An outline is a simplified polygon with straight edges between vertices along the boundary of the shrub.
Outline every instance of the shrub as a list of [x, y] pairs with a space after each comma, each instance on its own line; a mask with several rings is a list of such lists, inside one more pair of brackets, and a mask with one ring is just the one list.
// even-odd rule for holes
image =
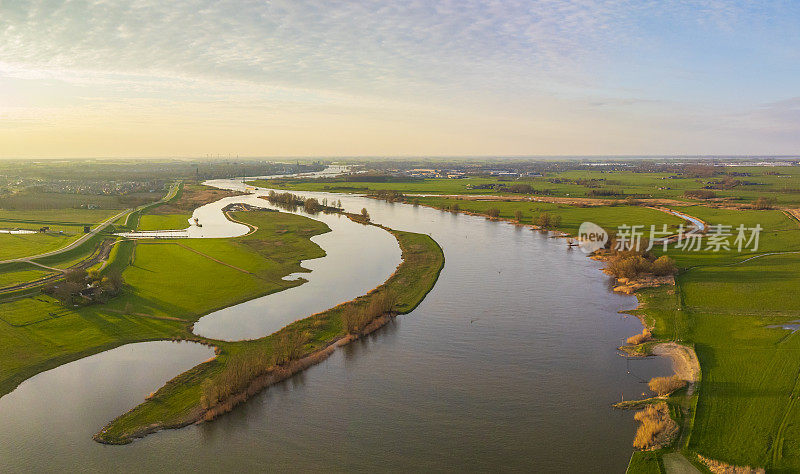
[[110, 269], [103, 275], [95, 270], [88, 272], [84, 270], [70, 270], [65, 272], [63, 281], [59, 281], [45, 285], [42, 290], [46, 294], [53, 296], [63, 304], [68, 306], [93, 304], [98, 303], [105, 303], [121, 292], [124, 283], [120, 272], [115, 269]]
[[677, 272], [677, 268], [673, 259], [672, 259], [666, 255], [662, 255], [655, 260], [652, 264], [652, 272], [654, 275], [661, 276], [672, 275]]
[[678, 431], [677, 425], [671, 418], [669, 414], [669, 409], [665, 403], [660, 403], [653, 405], [649, 405], [644, 409], [636, 413], [634, 417], [640, 424], [634, 438], [633, 446], [638, 449], [649, 449], [661, 447], [667, 445]]
[[397, 297], [394, 293], [387, 290], [383, 290], [370, 295], [368, 302], [362, 302], [351, 304], [347, 304], [343, 309], [340, 316], [346, 333], [351, 334], [359, 334], [370, 322], [383, 315], [392, 312], [397, 301]]
[[304, 352], [304, 347], [309, 339], [309, 333], [297, 331], [283, 331], [277, 341], [273, 349], [271, 365], [281, 365], [300, 358]]
[[606, 271], [617, 278], [625, 278], [632, 279], [637, 277], [642, 274], [649, 273], [660, 276], [676, 274], [677, 270], [674, 260], [665, 255], [655, 259], [649, 254], [629, 251], [618, 252], [612, 255], [608, 260]]
[[649, 329], [644, 328], [642, 333], [627, 338], [626, 343], [632, 345], [638, 345], [650, 339], [651, 333]]
[[366, 220], [370, 220], [370, 217], [368, 212], [366, 208], [362, 208], [361, 213], [362, 217], [366, 219]]
[[638, 206], [642, 204], [642, 202], [632, 196], [629, 196], [625, 198], [625, 203], [630, 206]]
[[648, 383], [648, 388], [660, 396], [664, 396], [669, 394], [678, 389], [682, 388], [686, 385], [686, 381], [683, 380], [676, 375], [663, 377], [653, 377]]
[[533, 193], [534, 189], [530, 184], [518, 183], [520, 184], [514, 184], [505, 189], [507, 191], [512, 193], [523, 194], [529, 194]]
[[534, 218], [534, 224], [543, 229], [553, 229], [559, 227], [561, 223], [561, 216], [559, 215], [552, 214], [545, 212], [543, 212]]
[[268, 354], [260, 351], [253, 351], [228, 360], [228, 363], [216, 377], [204, 380], [201, 386], [202, 392], [200, 403], [203, 407], [207, 409], [223, 401], [231, 395], [244, 391], [249, 385], [252, 380], [269, 370], [272, 364]]
[[689, 198], [702, 199], [712, 199], [717, 197], [717, 195], [714, 191], [703, 189], [699, 190], [688, 190], [684, 192], [684, 196]]
[[641, 274], [647, 272], [650, 268], [650, 263], [647, 259], [640, 255], [633, 255], [627, 256], [623, 254], [620, 254], [611, 258], [606, 268], [608, 272], [617, 278], [626, 278], [631, 279], [635, 278]]
[[322, 207], [316, 198], [307, 198], [304, 202], [304, 210], [308, 213], [313, 214], [319, 212], [322, 208]]
[[274, 204], [280, 204], [289, 209], [293, 208], [300, 205], [304, 205], [304, 200], [301, 198], [289, 192], [279, 193], [272, 190], [268, 193], [267, 200]]
[[754, 208], [758, 210], [769, 210], [773, 208], [777, 201], [775, 198], [758, 197], [754, 204]]
[[500, 215], [500, 210], [497, 208], [490, 208], [486, 210], [486, 213], [489, 217], [494, 218], [498, 218]]
[[370, 193], [371, 196], [391, 202], [405, 202], [405, 195], [400, 192], [392, 190], [379, 190], [374, 192]]
[[518, 210], [516, 211], [515, 212], [515, 218], [517, 222], [521, 222], [523, 218], [523, 214], [522, 211]]

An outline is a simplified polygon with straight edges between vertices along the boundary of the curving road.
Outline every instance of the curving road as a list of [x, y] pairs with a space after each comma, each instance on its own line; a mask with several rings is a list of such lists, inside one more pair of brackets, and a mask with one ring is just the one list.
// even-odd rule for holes
[[0, 261], [0, 264], [19, 262], [33, 263], [31, 260], [57, 255], [71, 250], [77, 247], [102, 231], [116, 220], [126, 214], [135, 212], [151, 206], [165, 202], [173, 198], [176, 194], [179, 188], [180, 182], [175, 182], [166, 195], [161, 200], [140, 206], [134, 209], [127, 209], [104, 221], [88, 233], [66, 246], [59, 249], [31, 256], [22, 257]]

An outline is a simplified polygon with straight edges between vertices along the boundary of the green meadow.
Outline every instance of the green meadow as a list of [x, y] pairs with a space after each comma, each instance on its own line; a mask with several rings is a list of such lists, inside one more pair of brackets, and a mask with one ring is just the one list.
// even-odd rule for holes
[[623, 195], [645, 198], [673, 199], [690, 202], [697, 201], [686, 197], [684, 192], [700, 190], [725, 178], [739, 180], [740, 184], [730, 189], [715, 189], [718, 198], [727, 198], [734, 202], [749, 203], [764, 195], [774, 197], [779, 205], [791, 206], [800, 205], [800, 168], [785, 166], [771, 167], [729, 167], [724, 169], [727, 174], [699, 177], [690, 173], [648, 172], [597, 169], [550, 172], [541, 177], [524, 177], [512, 180], [496, 177], [472, 177], [461, 179], [429, 178], [388, 182], [376, 182], [354, 181], [343, 178], [322, 181], [309, 178], [258, 180], [249, 183], [258, 186], [294, 190], [322, 191], [344, 193], [367, 193], [381, 191], [395, 191], [407, 194], [462, 194], [489, 195], [504, 194], [492, 189], [475, 189], [475, 186], [529, 184], [537, 194], [561, 197], [599, 197], [592, 194], [599, 191], [618, 191]]
[[182, 240], [151, 243], [121, 242], [113, 252], [109, 267], [122, 269], [126, 285], [124, 293], [107, 304], [68, 309], [51, 298], [40, 294], [22, 298], [6, 297], [0, 303], [0, 394], [7, 393], [23, 380], [39, 372], [88, 355], [131, 342], [191, 336], [186, 327], [202, 315], [216, 309], [302, 283], [282, 280], [285, 275], [302, 270], [300, 260], [323, 256], [324, 252], [308, 238], [330, 230], [318, 221], [282, 213], [253, 212], [236, 214], [236, 218], [260, 227], [257, 233], [235, 239]]
[[270, 362], [281, 350], [283, 340], [303, 334], [297, 356], [312, 354], [327, 347], [348, 334], [343, 321], [345, 312], [355, 308], [368, 308], [373, 301], [388, 293], [395, 295], [390, 311], [401, 314], [409, 312], [419, 304], [434, 285], [444, 264], [444, 255], [437, 243], [428, 235], [390, 230], [396, 237], [403, 253], [403, 260], [395, 273], [384, 283], [368, 294], [293, 323], [271, 335], [251, 341], [229, 342], [202, 339], [202, 341], [217, 346], [218, 356], [178, 376], [137, 407], [109, 423], [95, 438], [105, 443], [122, 444], [130, 442], [134, 437], [144, 435], [156, 429], [182, 426], [197, 421], [206, 409], [204, 399], [207, 387], [229, 383], [226, 374], [233, 370], [251, 375], [241, 375], [243, 384], [236, 388], [235, 393], [250, 393], [251, 388], [248, 384], [256, 377], [286, 370]]
[[119, 210], [100, 210], [60, 209], [58, 210], [32, 211], [10, 210], [0, 210], [0, 229], [19, 229], [36, 230], [46, 226], [50, 228], [47, 233], [25, 234], [0, 234], [0, 260], [19, 258], [44, 253], [64, 247], [84, 235], [84, 224], [93, 226], [102, 222], [117, 214]]
[[189, 226], [189, 219], [191, 215], [177, 214], [168, 214], [164, 215], [156, 214], [145, 214], [140, 217], [138, 225], [138, 230], [148, 231], [151, 230], [165, 230], [184, 229]]
[[[800, 229], [797, 222], [779, 211], [731, 210], [695, 207], [680, 209], [713, 224], [754, 226], [759, 223], [764, 229], [758, 251], [741, 253], [737, 251], [667, 252], [675, 257], [682, 269], [676, 280], [676, 286], [644, 290], [638, 294], [642, 306], [637, 312], [654, 326], [653, 335], [662, 339], [677, 340], [694, 346], [702, 369], [692, 425], [679, 448], [690, 457], [695, 453], [738, 466], [756, 466], [779, 472], [800, 471], [800, 407], [795, 405], [800, 392], [800, 337], [795, 331], [780, 328], [800, 318], [800, 252]], [[640, 463], [637, 459], [628, 472], [648, 472], [632, 468]]]
[[[258, 228], [254, 233], [234, 239], [194, 239], [119, 241], [112, 249], [106, 270], [121, 270], [125, 281], [124, 293], [107, 303], [83, 307], [65, 307], [54, 299], [37, 291], [0, 297], [0, 395], [7, 393], [24, 380], [40, 372], [79, 358], [129, 343], [153, 340], [186, 339], [215, 345], [219, 350], [216, 358], [182, 374], [159, 391], [155, 397], [117, 420], [103, 435], [106, 442], [128, 442], [130, 435], [154, 423], [170, 426], [181, 424], [199, 408], [205, 383], [216, 380], [232, 364], [241, 364], [253, 357], [269, 358], [282, 332], [255, 341], [229, 342], [201, 338], [190, 333], [191, 324], [205, 314], [224, 307], [301, 284], [304, 280], [283, 281], [287, 274], [306, 271], [299, 265], [302, 260], [322, 257], [326, 253], [309, 238], [331, 230], [322, 222], [300, 216], [278, 212], [254, 211], [232, 213], [232, 217]], [[399, 313], [408, 312], [418, 304], [432, 287], [444, 262], [442, 251], [429, 236], [392, 230], [401, 245], [404, 261], [400, 268], [381, 288], [398, 296], [392, 307]], [[364, 307], [375, 297], [374, 293], [295, 323], [281, 331], [305, 331], [310, 335], [302, 350], [312, 352], [343, 336], [342, 312], [349, 305]], [[97, 246], [97, 242], [88, 242], [58, 259], [74, 259]], [[34, 274], [28, 263], [8, 267], [8, 275]]]
[[470, 186], [492, 184], [500, 182], [495, 178], [476, 178], [461, 179], [421, 179], [410, 181], [388, 182], [353, 182], [340, 179], [335, 179], [330, 182], [322, 182], [316, 179], [287, 179], [255, 180], [247, 184], [262, 187], [271, 187], [289, 190], [317, 191], [343, 193], [364, 193], [378, 191], [396, 191], [409, 194], [419, 193], [428, 194], [492, 194], [489, 190], [470, 189]]
[[[637, 293], [641, 306], [635, 312], [651, 326], [656, 339], [677, 341], [695, 348], [703, 373], [692, 398], [683, 391], [670, 398], [674, 415], [685, 431], [671, 448], [653, 452], [637, 452], [632, 456], [628, 473], [668, 472], [665, 465], [683, 461], [670, 452], [682, 453], [694, 466], [700, 466], [696, 454], [737, 466], [765, 467], [772, 472], [800, 472], [800, 332], [780, 327], [800, 320], [800, 223], [780, 210], [759, 210], [712, 208], [684, 198], [683, 191], [701, 189], [709, 180], [690, 178], [669, 179], [662, 173], [603, 172], [598, 170], [559, 173], [559, 177], [569, 179], [598, 179], [629, 194], [685, 200], [686, 204], [672, 208], [704, 220], [707, 224], [729, 226], [731, 245], [741, 224], [749, 230], [761, 225], [758, 248], [712, 250], [705, 239], [700, 251], [683, 251], [672, 247], [667, 251], [681, 269], [674, 286], [644, 289]], [[667, 224], [673, 228], [683, 221], [669, 214], [635, 205], [585, 207], [528, 201], [479, 201], [431, 196], [408, 198], [420, 204], [446, 210], [456, 209], [485, 215], [490, 208], [499, 209], [499, 218], [514, 219], [519, 211], [525, 223], [543, 211], [562, 217], [559, 229], [573, 234], [582, 221], [592, 221], [610, 230], [621, 224]], [[800, 204], [800, 168], [736, 168], [735, 172], [751, 174], [740, 179], [756, 183], [738, 186], [733, 190], [715, 190], [720, 197], [729, 197], [733, 203], [748, 203], [762, 196], [774, 197], [779, 206]], [[350, 186], [426, 194], [466, 194], [469, 180], [427, 180], [416, 183], [345, 183]], [[575, 184], [555, 184], [536, 179], [529, 181], [535, 189], [559, 196], [588, 196], [588, 188]], [[286, 188], [343, 192], [362, 192], [334, 188], [334, 183], [291, 183]]]

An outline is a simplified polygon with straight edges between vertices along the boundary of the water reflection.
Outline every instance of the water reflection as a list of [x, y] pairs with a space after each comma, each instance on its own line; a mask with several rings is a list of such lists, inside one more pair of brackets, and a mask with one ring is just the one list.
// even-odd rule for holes
[[[73, 449], [72, 456], [44, 459], [36, 452], [24, 449], [24, 441], [5, 439], [14, 457], [0, 456], [0, 464], [8, 470], [43, 466], [51, 470], [78, 465], [113, 470], [268, 470], [506, 470], [588, 472], [623, 472], [628, 462], [635, 424], [630, 413], [610, 409], [613, 402], [641, 395], [646, 378], [670, 372], [669, 361], [653, 358], [628, 361], [614, 350], [624, 338], [642, 330], [637, 318], [619, 316], [618, 311], [636, 307], [635, 297], [610, 293], [608, 279], [598, 270], [602, 265], [577, 252], [567, 252], [565, 243], [544, 234], [474, 216], [459, 215], [403, 204], [389, 204], [356, 196], [336, 196], [351, 213], [366, 207], [374, 221], [398, 229], [432, 234], [445, 251], [446, 263], [436, 287], [416, 310], [357, 343], [335, 352], [329, 359], [293, 379], [263, 392], [245, 405], [213, 423], [160, 433], [124, 447], [103, 447], [63, 432], [53, 437], [45, 424], [31, 423], [58, 453]], [[246, 306], [236, 306], [224, 325], [234, 327], [248, 320]], [[103, 424], [89, 420], [77, 427], [76, 432], [90, 432]], [[69, 400], [74, 410], [91, 409], [91, 401]], [[346, 275], [357, 273], [360, 263], [342, 264]], [[334, 198], [324, 193], [298, 193], [319, 198]], [[317, 291], [306, 294], [313, 300]]]

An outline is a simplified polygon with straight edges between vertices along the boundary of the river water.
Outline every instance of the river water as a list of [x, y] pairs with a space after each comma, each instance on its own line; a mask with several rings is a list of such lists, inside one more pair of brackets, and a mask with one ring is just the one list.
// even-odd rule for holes
[[[168, 379], [207, 354], [164, 354], [164, 349], [135, 344], [77, 361], [34, 377], [0, 400], [0, 470], [58, 470], [77, 466], [111, 471], [172, 470], [381, 470], [506, 470], [586, 472], [623, 472], [630, 456], [635, 423], [631, 413], [611, 409], [614, 401], [642, 396], [648, 377], [669, 373], [669, 362], [663, 359], [626, 360], [614, 350], [624, 338], [642, 330], [638, 320], [617, 313], [637, 305], [634, 297], [611, 293], [609, 280], [599, 270], [600, 264], [545, 234], [483, 218], [336, 194], [349, 212], [367, 208], [374, 221], [397, 229], [428, 233], [444, 248], [446, 264], [433, 291], [414, 312], [399, 317], [377, 333], [335, 352], [328, 360], [252, 398], [245, 405], [211, 423], [158, 433], [126, 446], [103, 446], [91, 441], [90, 435]], [[307, 304], [328, 307], [366, 283], [362, 278], [350, 289], [346, 283], [363, 268], [378, 285], [397, 261], [397, 246], [376, 244], [367, 259], [331, 260], [341, 274], [343, 292], [321, 293], [313, 285], [314, 273], [323, 274], [327, 257], [305, 263], [318, 265], [296, 295], [279, 304], [280, 293], [231, 308], [198, 323], [197, 332], [233, 337], [257, 337], [281, 320], [295, 319], [291, 302], [314, 300]], [[332, 256], [337, 245], [358, 250], [360, 239], [374, 236], [340, 233], [357, 241], [335, 244], [336, 228], [321, 245]], [[120, 363], [115, 354], [134, 347], [136, 364]], [[122, 369], [135, 386], [119, 385], [98, 376], [116, 377]], [[43, 390], [58, 391], [57, 402], [38, 393]], [[334, 199], [333, 195], [303, 192], [305, 196]], [[242, 183], [230, 180], [217, 186], [238, 188]], [[40, 411], [65, 422], [49, 423]], [[331, 282], [334, 271], [319, 282]], [[261, 310], [268, 321], [257, 322]], [[137, 372], [128, 371], [130, 365], [143, 368]], [[48, 381], [33, 389], [40, 377]]]

